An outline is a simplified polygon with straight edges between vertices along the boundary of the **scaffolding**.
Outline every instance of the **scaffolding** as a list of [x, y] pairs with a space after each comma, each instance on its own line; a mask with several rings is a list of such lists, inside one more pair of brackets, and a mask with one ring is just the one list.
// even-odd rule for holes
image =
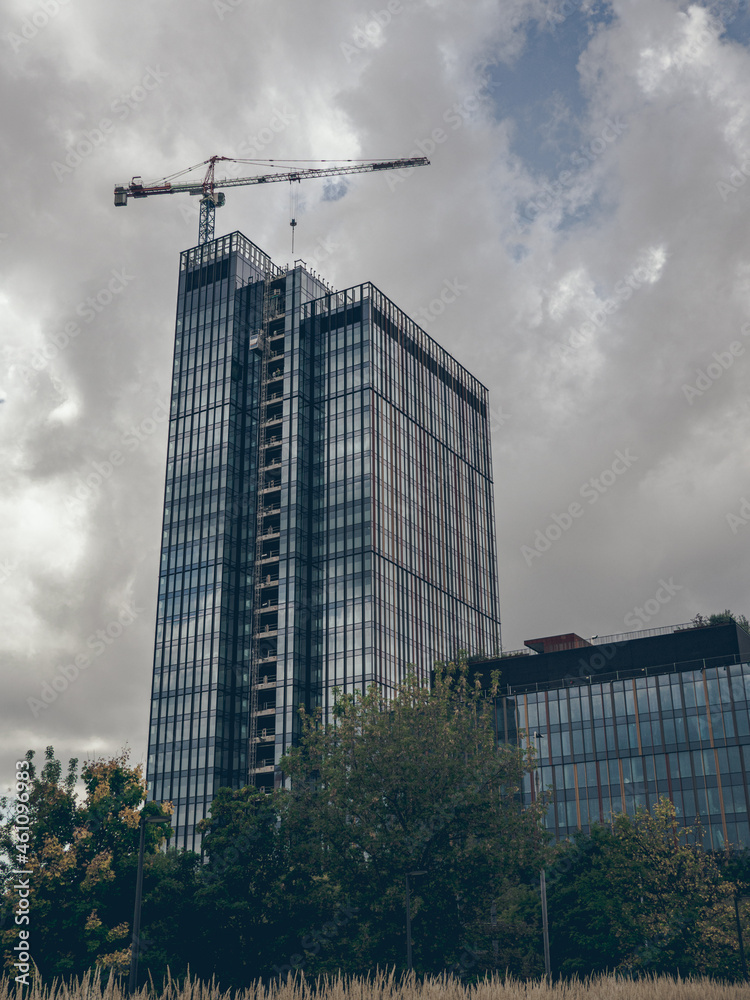
[[[283, 419], [283, 322], [284, 312], [281, 289], [272, 283], [279, 273], [270, 272], [265, 275], [261, 327], [258, 333], [256, 349], [261, 355], [258, 418], [258, 459], [253, 609], [248, 772], [249, 783], [265, 789], [272, 787], [276, 761], [268, 756], [268, 747], [275, 753], [275, 699], [277, 654], [280, 509], [281, 436], [278, 432]], [[265, 720], [272, 724], [262, 726]]]

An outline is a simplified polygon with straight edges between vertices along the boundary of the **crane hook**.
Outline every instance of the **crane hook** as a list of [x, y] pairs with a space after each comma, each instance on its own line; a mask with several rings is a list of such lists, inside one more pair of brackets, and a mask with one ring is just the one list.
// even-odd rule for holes
[[[292, 258], [294, 254], [295, 230], [297, 224], [296, 217], [298, 206], [298, 192], [292, 187], [295, 179], [290, 179], [290, 216], [291, 238], [291, 244]], [[296, 182], [300, 184], [300, 179], [296, 177]]]

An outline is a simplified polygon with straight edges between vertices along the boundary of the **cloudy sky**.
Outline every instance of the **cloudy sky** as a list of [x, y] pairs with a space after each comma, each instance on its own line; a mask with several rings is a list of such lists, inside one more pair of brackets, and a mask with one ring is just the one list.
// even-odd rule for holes
[[[668, 625], [727, 607], [750, 614], [746, 551], [750, 540], [750, 226], [750, 20], [744, 0], [703, 3], [651, 0], [380, 0], [371, 5], [333, 0], [163, 0], [110, 6], [90, 0], [4, 0], [1, 47], [3, 217], [0, 221], [0, 653], [2, 660], [0, 776], [6, 778], [18, 753], [52, 743], [64, 756], [131, 748], [137, 761], [145, 754], [178, 256], [197, 241], [197, 199], [179, 195], [112, 207], [112, 187], [137, 175], [153, 180], [217, 154], [257, 159], [430, 156], [430, 168], [300, 185], [295, 252], [338, 288], [371, 279], [487, 385], [491, 394], [501, 606], [505, 648], [519, 648], [527, 638], [568, 631], [590, 636]], [[232, 189], [217, 216], [217, 234], [239, 229], [281, 264], [291, 260], [288, 186]]]

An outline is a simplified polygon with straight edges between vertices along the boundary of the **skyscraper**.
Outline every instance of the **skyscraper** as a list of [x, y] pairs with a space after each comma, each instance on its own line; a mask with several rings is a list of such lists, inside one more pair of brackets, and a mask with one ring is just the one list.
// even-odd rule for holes
[[300, 262], [283, 270], [237, 231], [181, 254], [148, 761], [150, 796], [175, 803], [176, 846], [198, 847], [194, 826], [206, 813], [217, 788], [254, 783], [267, 789], [284, 780], [278, 762], [299, 733], [299, 706], [330, 712], [335, 690], [364, 691], [373, 683], [391, 691], [410, 668], [427, 683], [432, 664], [463, 651], [493, 653], [500, 644], [487, 389], [370, 283], [335, 292]]

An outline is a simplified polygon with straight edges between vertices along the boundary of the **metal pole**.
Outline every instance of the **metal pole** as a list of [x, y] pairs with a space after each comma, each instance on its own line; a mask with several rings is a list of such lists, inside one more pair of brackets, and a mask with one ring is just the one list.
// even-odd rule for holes
[[735, 894], [734, 901], [735, 911], [739, 948], [744, 981], [747, 981], [748, 975], [744, 949], [741, 924], [739, 915], [738, 902], [738, 898]]
[[541, 894], [542, 916], [543, 941], [544, 949], [545, 975], [548, 982], [551, 981], [551, 969], [549, 939], [548, 916], [547, 908], [546, 881], [545, 871], [543, 868], [540, 873], [540, 888]]
[[410, 974], [413, 968], [412, 957], [411, 921], [410, 904], [410, 888], [409, 875], [407, 872], [406, 877], [406, 921], [407, 943], [407, 969]]
[[140, 821], [140, 832], [136, 890], [133, 924], [133, 931], [131, 947], [131, 957], [129, 981], [129, 994], [135, 993], [137, 980], [140, 936], [140, 927], [144, 856], [145, 834], [145, 821], [142, 815]]

